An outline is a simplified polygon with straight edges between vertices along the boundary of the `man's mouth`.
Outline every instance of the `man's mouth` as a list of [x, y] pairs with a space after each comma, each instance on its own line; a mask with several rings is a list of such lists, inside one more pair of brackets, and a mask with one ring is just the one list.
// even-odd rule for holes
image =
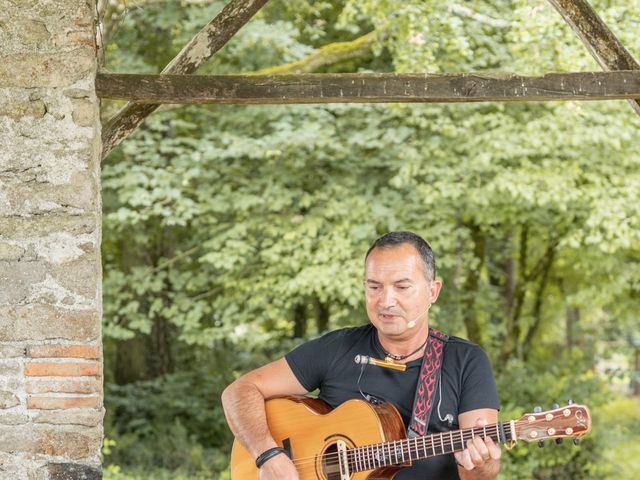
[[397, 317], [398, 317], [398, 315], [387, 313], [380, 313], [379, 316], [382, 320], [388, 320], [386, 321], [392, 320]]

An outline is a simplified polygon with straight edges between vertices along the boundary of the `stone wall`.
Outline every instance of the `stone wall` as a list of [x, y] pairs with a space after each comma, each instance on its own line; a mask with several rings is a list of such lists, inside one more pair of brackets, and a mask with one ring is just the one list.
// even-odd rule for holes
[[94, 37], [95, 0], [0, 0], [0, 480], [100, 479], [100, 449], [102, 438], [101, 262], [100, 257], [101, 211], [99, 174], [101, 149], [98, 99], [95, 94], [96, 55]]

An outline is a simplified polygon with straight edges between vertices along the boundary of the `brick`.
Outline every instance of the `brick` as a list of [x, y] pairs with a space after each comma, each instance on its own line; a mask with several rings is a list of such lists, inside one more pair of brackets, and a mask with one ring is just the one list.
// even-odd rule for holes
[[34, 358], [75, 358], [100, 359], [101, 355], [99, 347], [86, 345], [33, 345], [28, 348], [28, 356]]
[[27, 399], [27, 408], [30, 409], [53, 410], [83, 408], [90, 408], [97, 409], [102, 407], [102, 398], [93, 396], [91, 397], [37, 397], [29, 396]]
[[101, 370], [101, 366], [99, 362], [73, 363], [35, 362], [30, 362], [25, 365], [25, 376], [100, 376]]
[[33, 411], [32, 422], [39, 424], [68, 425], [97, 426], [101, 424], [104, 416], [104, 409], [89, 410], [85, 409], [83, 410], [45, 410]]
[[54, 380], [37, 377], [32, 377], [28, 379], [25, 388], [27, 393], [39, 394], [40, 393], [78, 393], [82, 394], [97, 393], [102, 393], [102, 381], [95, 379], [75, 379], [57, 378]]
[[20, 404], [20, 400], [18, 398], [13, 392], [0, 390], [0, 409], [6, 409]]
[[54, 339], [62, 339], [76, 341], [92, 341], [99, 338], [101, 329], [100, 319], [96, 310], [76, 310], [66, 309], [44, 304], [35, 304], [25, 305], [0, 305], [0, 338], [7, 341]]

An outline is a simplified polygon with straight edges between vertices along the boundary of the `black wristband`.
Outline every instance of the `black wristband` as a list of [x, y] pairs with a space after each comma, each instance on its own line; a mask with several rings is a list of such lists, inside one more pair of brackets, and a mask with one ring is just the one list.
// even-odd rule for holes
[[284, 448], [278, 447], [274, 447], [267, 450], [261, 454], [257, 457], [255, 462], [258, 469], [262, 467], [268, 460], [275, 456], [283, 453], [288, 455], [288, 452]]

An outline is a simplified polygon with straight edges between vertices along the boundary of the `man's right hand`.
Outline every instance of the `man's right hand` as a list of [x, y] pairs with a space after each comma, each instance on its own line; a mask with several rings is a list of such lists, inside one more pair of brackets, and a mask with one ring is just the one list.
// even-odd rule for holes
[[284, 454], [280, 454], [273, 457], [263, 464], [260, 470], [260, 480], [299, 480], [299, 475], [292, 461]]

